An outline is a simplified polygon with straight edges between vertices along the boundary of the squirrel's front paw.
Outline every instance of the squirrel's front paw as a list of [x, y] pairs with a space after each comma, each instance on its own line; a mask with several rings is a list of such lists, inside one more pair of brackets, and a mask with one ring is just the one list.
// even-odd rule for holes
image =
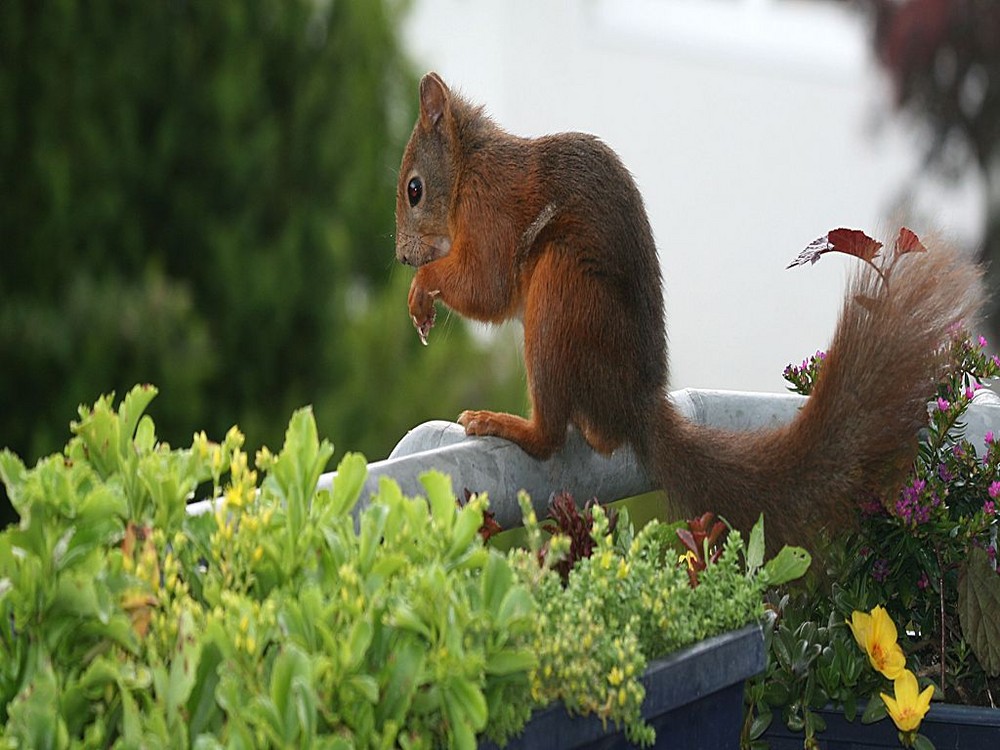
[[436, 314], [434, 301], [440, 294], [439, 290], [429, 291], [414, 283], [410, 290], [408, 301], [410, 315], [422, 343], [426, 346], [429, 333], [435, 322]]

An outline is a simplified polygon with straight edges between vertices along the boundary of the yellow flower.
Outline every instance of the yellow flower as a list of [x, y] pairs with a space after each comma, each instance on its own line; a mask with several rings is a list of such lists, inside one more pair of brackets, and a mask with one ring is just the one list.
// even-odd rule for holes
[[678, 562], [686, 563], [687, 569], [694, 571], [695, 569], [695, 564], [698, 559], [697, 555], [693, 551], [689, 550], [679, 557]]
[[880, 693], [890, 716], [901, 732], [912, 732], [917, 729], [928, 710], [934, 690], [933, 686], [929, 686], [919, 693], [917, 680], [913, 673], [905, 669], [894, 680], [894, 697]]
[[889, 679], [894, 680], [905, 670], [905, 658], [901, 649], [897, 642], [897, 632], [894, 624], [883, 607], [875, 606], [870, 615], [859, 611], [853, 611], [851, 620], [847, 621], [859, 646], [865, 650], [873, 667]]

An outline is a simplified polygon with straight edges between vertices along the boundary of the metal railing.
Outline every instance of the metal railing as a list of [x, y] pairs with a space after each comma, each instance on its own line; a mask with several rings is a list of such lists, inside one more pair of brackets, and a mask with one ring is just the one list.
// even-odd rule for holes
[[[462, 497], [465, 490], [488, 493], [491, 509], [502, 528], [520, 526], [522, 516], [516, 497], [522, 489], [529, 494], [538, 513], [545, 509], [553, 492], [567, 491], [580, 502], [595, 497], [603, 504], [656, 489], [629, 448], [621, 448], [608, 457], [595, 453], [573, 429], [563, 449], [546, 461], [535, 460], [510, 442], [495, 438], [469, 438], [458, 424], [439, 421], [421, 424], [405, 435], [387, 459], [369, 464], [369, 475], [357, 509], [363, 508], [383, 476], [396, 480], [406, 495], [424, 494], [418, 477], [432, 468], [450, 475], [456, 495]], [[695, 422], [731, 430], [751, 430], [777, 426], [790, 421], [805, 399], [798, 395], [688, 389], [672, 392], [671, 396], [681, 413]], [[982, 452], [985, 433], [992, 430], [1000, 437], [1000, 399], [990, 391], [980, 391], [964, 418], [966, 437]], [[329, 487], [336, 478], [333, 472], [321, 476], [320, 487]]]

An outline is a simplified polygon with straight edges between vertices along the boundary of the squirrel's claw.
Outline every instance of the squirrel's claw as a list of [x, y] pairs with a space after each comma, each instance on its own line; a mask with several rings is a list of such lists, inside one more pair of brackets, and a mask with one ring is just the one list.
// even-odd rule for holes
[[416, 329], [421, 342], [424, 346], [428, 346], [428, 336], [434, 324], [434, 315], [421, 321], [414, 316], [410, 316]]
[[426, 346], [428, 336], [436, 321], [436, 310], [433, 302], [440, 294], [439, 290], [427, 292], [419, 287], [410, 291], [409, 304], [412, 322], [416, 329], [422, 344]]

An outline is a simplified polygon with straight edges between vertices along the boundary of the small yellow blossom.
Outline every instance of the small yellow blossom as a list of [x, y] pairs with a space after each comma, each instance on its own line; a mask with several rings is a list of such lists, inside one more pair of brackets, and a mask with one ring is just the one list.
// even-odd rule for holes
[[880, 693], [891, 718], [901, 732], [912, 732], [917, 729], [928, 710], [934, 690], [933, 686], [926, 687], [923, 691], [918, 693], [918, 682], [913, 673], [905, 669], [894, 680], [894, 697]]
[[684, 554], [678, 557], [678, 562], [686, 563], [687, 568], [692, 571], [695, 570], [695, 564], [698, 559], [697, 555], [693, 551], [689, 550]]
[[868, 614], [855, 610], [847, 623], [860, 647], [865, 650], [873, 667], [890, 680], [895, 680], [905, 669], [905, 658], [901, 649], [897, 642], [897, 632], [894, 624], [883, 607], [877, 606]]
[[204, 460], [209, 457], [210, 447], [210, 443], [205, 432], [202, 431], [195, 434], [193, 438], [192, 448], [193, 452], [201, 459]]

